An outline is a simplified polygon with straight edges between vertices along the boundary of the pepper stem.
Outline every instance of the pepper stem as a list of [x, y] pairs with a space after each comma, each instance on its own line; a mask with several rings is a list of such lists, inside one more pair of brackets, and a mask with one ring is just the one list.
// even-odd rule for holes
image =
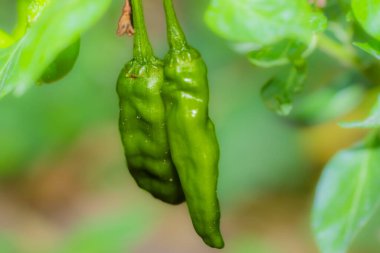
[[142, 2], [141, 0], [131, 0], [133, 20], [134, 30], [135, 28], [134, 45], [134, 57], [137, 61], [146, 62], [153, 56], [153, 50], [148, 36], [144, 19], [144, 16]]
[[170, 49], [175, 50], [181, 50], [187, 46], [187, 43], [185, 35], [180, 25], [175, 12], [173, 5], [172, 0], [164, 0], [164, 6], [166, 18], [167, 26], [167, 33], [169, 45]]

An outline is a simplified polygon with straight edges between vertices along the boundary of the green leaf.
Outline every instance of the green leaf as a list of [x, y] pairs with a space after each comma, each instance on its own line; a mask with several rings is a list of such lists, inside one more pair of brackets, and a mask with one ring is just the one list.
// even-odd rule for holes
[[[293, 98], [296, 93], [300, 92], [303, 88], [307, 72], [307, 66], [304, 57], [306, 47], [303, 42], [288, 41], [282, 48], [284, 50], [278, 50], [283, 52], [282, 58], [287, 60], [291, 65], [290, 69], [285, 76], [281, 75], [270, 80], [265, 84], [261, 90], [261, 95], [267, 107], [281, 116], [285, 116], [289, 114], [293, 107]], [[270, 54], [270, 50], [266, 51], [262, 51], [265, 53]]]
[[361, 143], [349, 149], [340, 152], [328, 163], [323, 172], [318, 184], [312, 212], [312, 221], [313, 231], [319, 247], [322, 253], [345, 253], [358, 233], [368, 221], [374, 212], [378, 209], [380, 201], [380, 171], [378, 166], [380, 163], [380, 143], [379, 132], [377, 131], [372, 133]]
[[9, 47], [12, 43], [13, 45], [13, 38], [8, 34], [2, 30], [0, 30], [0, 51], [2, 48], [6, 48]]
[[261, 96], [264, 102], [267, 107], [281, 116], [285, 116], [290, 113], [293, 107], [293, 98], [296, 93], [303, 89], [304, 82], [306, 77], [306, 66], [304, 62], [304, 65], [298, 66], [292, 66], [287, 76], [278, 76], [270, 80], [265, 84], [261, 90]]
[[366, 42], [354, 42], [353, 44], [357, 47], [364, 51], [373, 56], [377, 59], [380, 60], [380, 42], [374, 41], [370, 41]]
[[356, 19], [367, 33], [376, 39], [380, 41], [380, 20], [379, 16], [380, 10], [380, 0], [352, 0], [351, 4], [354, 15]]
[[352, 122], [348, 122], [340, 123], [339, 125], [345, 128], [376, 128], [380, 127], [380, 95], [376, 104], [372, 110], [371, 114], [365, 119], [362, 121]]
[[31, 0], [17, 0], [17, 21], [16, 26], [13, 31], [12, 34], [16, 41], [18, 40], [24, 35], [28, 25], [28, 7], [30, 3]]
[[291, 62], [290, 58], [298, 57], [302, 56], [304, 58], [308, 56], [315, 48], [316, 44], [316, 40], [313, 40], [313, 44], [311, 42], [307, 48], [304, 43], [301, 43], [288, 39], [275, 44], [271, 46], [267, 46], [251, 52], [247, 55], [250, 62], [258, 66], [263, 67], [270, 67], [283, 65], [287, 64]]
[[27, 7], [27, 23], [30, 24], [34, 23], [39, 17], [43, 11], [48, 5], [50, 2], [50, 0], [32, 0], [28, 6]]
[[312, 8], [306, 0], [294, 0], [290, 1], [276, 0], [243, 0], [239, 1], [233, 0], [212, 0], [207, 10], [205, 18], [208, 25], [214, 32], [225, 38], [235, 42], [248, 42], [263, 46], [271, 45], [286, 39], [291, 39], [304, 42], [305, 44], [309, 43], [314, 32], [322, 30], [326, 25], [326, 20], [323, 15], [318, 12], [313, 12]]
[[303, 124], [310, 124], [310, 125], [324, 122], [335, 119], [350, 112], [360, 104], [365, 93], [365, 88], [356, 80], [355, 76], [348, 72], [347, 73], [335, 79], [330, 83], [319, 89], [310, 91], [308, 95], [303, 95], [300, 99], [296, 100], [294, 108], [291, 115], [291, 119]]
[[255, 65], [262, 67], [270, 67], [284, 65], [289, 63], [289, 59], [288, 58], [287, 53], [289, 49], [292, 45], [292, 41], [285, 40], [287, 41], [280, 42], [272, 46], [267, 46], [251, 52], [247, 54], [249, 61]]
[[340, 20], [346, 16], [347, 14], [351, 9], [351, 0], [339, 0], [337, 1], [326, 1], [326, 5], [323, 10], [329, 21], [334, 20]]
[[36, 22], [30, 27], [22, 38], [11, 47], [4, 49], [0, 49], [0, 97], [5, 95], [13, 91], [22, 92], [36, 81], [46, 68], [63, 49], [78, 39], [80, 35], [102, 16], [111, 2], [111, 0], [67, 0], [65, 1], [53, 0], [43, 11]]

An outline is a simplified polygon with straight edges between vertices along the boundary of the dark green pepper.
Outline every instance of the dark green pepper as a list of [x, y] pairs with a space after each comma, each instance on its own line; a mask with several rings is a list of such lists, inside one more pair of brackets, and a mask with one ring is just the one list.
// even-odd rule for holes
[[163, 63], [153, 55], [153, 51], [149, 41], [145, 26], [141, 0], [132, 0], [134, 26], [135, 30], [134, 45], [134, 55], [132, 60], [127, 63], [120, 73], [117, 84], [117, 91], [120, 102], [120, 113], [119, 126], [129, 171], [139, 186], [149, 192], [155, 197], [171, 204], [177, 204], [184, 201], [184, 196], [178, 176], [171, 157], [166, 131], [165, 114], [164, 105], [161, 96], [161, 89], [164, 82], [163, 71]]
[[164, 69], [165, 83], [163, 87], [163, 94], [167, 117], [167, 128], [171, 154], [179, 175], [192, 221], [196, 231], [210, 247], [223, 248], [224, 242], [220, 230], [220, 210], [217, 195], [218, 162], [219, 158], [219, 149], [214, 126], [208, 115], [209, 92], [206, 66], [198, 51], [187, 44], [185, 37], [176, 17], [171, 0], [164, 0], [164, 6], [166, 15], [169, 45], [170, 49], [164, 61]]

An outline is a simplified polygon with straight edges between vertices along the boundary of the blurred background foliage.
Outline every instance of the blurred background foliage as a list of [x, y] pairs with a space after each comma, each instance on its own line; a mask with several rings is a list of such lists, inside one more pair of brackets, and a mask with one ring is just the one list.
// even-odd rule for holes
[[[116, 79], [122, 67], [132, 56], [132, 39], [115, 37], [116, 26], [123, 2], [114, 0], [105, 16], [82, 36], [80, 56], [72, 72], [64, 79], [52, 85], [32, 87], [21, 97], [9, 95], [0, 100], [0, 252], [11, 253], [62, 252], [66, 253], [147, 252], [217, 252], [206, 247], [193, 230], [185, 205], [172, 207], [159, 202], [138, 188], [127, 171], [118, 132], [118, 99], [115, 91]], [[222, 209], [222, 227], [227, 246], [219, 252], [238, 253], [317, 253], [309, 228], [309, 216], [315, 183], [324, 164], [337, 150], [347, 147], [363, 136], [363, 131], [341, 129], [336, 123], [365, 117], [375, 99], [378, 89], [364, 85], [354, 88], [347, 84], [356, 79], [344, 75], [345, 68], [318, 50], [309, 58], [310, 70], [306, 89], [297, 99], [296, 104], [310, 103], [297, 109], [287, 118], [280, 118], [267, 109], [260, 98], [260, 88], [278, 69], [264, 69], [252, 66], [242, 55], [235, 53], [227, 42], [215, 36], [205, 25], [203, 17], [208, 1], [178, 1], [178, 13], [191, 44], [202, 52], [209, 69], [210, 89], [210, 114], [216, 125], [221, 150], [219, 192]], [[145, 1], [147, 24], [157, 55], [162, 57], [167, 49], [164, 16], [160, 1]], [[352, 252], [378, 252], [380, 236], [379, 228], [374, 221], [360, 235]], [[10, 32], [16, 19], [16, 0], [0, 0], [0, 27]], [[336, 96], [336, 103], [328, 104], [330, 96]], [[334, 80], [333, 88], [324, 86]], [[352, 103], [351, 110], [347, 112], [347, 105]], [[329, 89], [343, 91], [337, 93]]]

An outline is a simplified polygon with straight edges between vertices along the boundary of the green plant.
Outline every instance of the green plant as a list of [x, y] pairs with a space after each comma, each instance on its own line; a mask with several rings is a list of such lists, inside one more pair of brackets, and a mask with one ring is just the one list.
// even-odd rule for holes
[[[205, 18], [207, 25], [218, 35], [226, 40], [233, 50], [243, 55], [258, 69], [264, 72], [264, 67], [270, 69], [270, 76], [265, 83], [252, 80], [253, 84], [262, 86], [261, 95], [265, 105], [276, 113], [299, 125], [313, 125], [335, 120], [341, 120], [342, 116], [354, 110], [364, 100], [372, 101], [379, 91], [380, 26], [379, 22], [380, 0], [364, 0], [315, 1], [299, 0], [290, 1], [274, 0], [211, 0]], [[362, 141], [350, 148], [341, 151], [326, 165], [318, 184], [312, 214], [312, 226], [317, 243], [322, 253], [336, 253], [347, 252], [355, 238], [379, 208], [380, 196], [377, 186], [380, 180], [378, 169], [379, 150], [380, 104], [376, 103], [367, 119], [360, 121], [340, 123], [341, 127], [368, 129], [368, 135]], [[15, 92], [20, 94], [28, 87], [37, 82], [49, 64], [57, 57], [59, 53], [73, 43], [98, 19], [103, 15], [111, 1], [98, 0], [66, 1], [53, 1], [43, 12], [26, 34], [16, 29], [12, 36], [0, 30], [0, 96]], [[319, 70], [314, 61], [316, 55], [321, 58], [318, 62], [334, 62], [334, 67], [338, 69], [331, 79], [323, 78], [327, 72]], [[68, 26], [71, 20], [75, 20], [75, 26]]]
[[44, 71], [42, 75], [38, 81], [42, 83], [51, 83], [56, 81], [62, 78], [69, 73], [72, 68], [73, 68], [79, 53], [80, 45], [80, 40], [77, 41], [70, 45], [58, 54], [58, 55], [49, 65]]
[[[50, 4], [50, 0], [19, 0], [18, 3], [18, 23], [12, 36], [2, 32], [3, 38], [0, 43], [0, 47], [5, 48], [12, 46], [12, 44], [16, 42], [25, 35], [38, 19], [45, 8]], [[39, 83], [49, 83], [54, 82], [62, 78], [70, 72], [74, 65], [78, 56], [80, 47], [80, 40], [78, 39], [77, 41], [62, 50], [55, 58], [44, 70], [44, 71], [37, 81]]]
[[165, 83], [162, 90], [167, 117], [167, 129], [171, 153], [178, 172], [194, 227], [197, 232], [209, 246], [217, 248], [224, 248], [224, 242], [220, 230], [220, 210], [217, 195], [219, 148], [213, 123], [208, 115], [209, 91], [206, 65], [199, 52], [188, 44], [176, 16], [171, 0], [164, 0], [168, 34], [169, 50], [164, 62], [164, 71]]
[[[80, 1], [52, 1], [42, 12], [26, 33], [19, 33], [23, 35], [14, 35], [20, 38], [11, 46], [0, 50], [0, 97], [12, 92], [21, 93], [33, 84], [37, 83], [39, 79], [49, 65], [58, 55], [61, 52], [71, 44], [78, 40], [80, 34], [91, 26], [105, 12], [111, 1], [96, 1], [90, 0]], [[19, 23], [22, 23], [25, 18], [19, 10]], [[75, 26], [68, 25], [75, 21]]]
[[[358, 90], [351, 95], [336, 97], [337, 93], [352, 82], [360, 89], [360, 84], [366, 84], [374, 90], [380, 79], [375, 73], [379, 69], [380, 37], [379, 21], [380, 1], [376, 0], [328, 1], [326, 6], [319, 5], [325, 1], [317, 1], [313, 6], [302, 0], [292, 1], [273, 0], [269, 1], [255, 0], [234, 1], [230, 0], [212, 0], [206, 15], [206, 22], [216, 33], [238, 45], [245, 44], [244, 52], [250, 61], [257, 66], [268, 67], [288, 65], [285, 71], [281, 72], [262, 87], [262, 98], [269, 108], [281, 115], [289, 115], [291, 119], [303, 122], [315, 122], [330, 120], [347, 113], [351, 108], [356, 106], [360, 98]], [[379, 126], [379, 106], [375, 106], [371, 115], [365, 121], [350, 123], [342, 123], [341, 127], [354, 128], [368, 128], [371, 132], [361, 143], [339, 153], [328, 163], [317, 186], [316, 197], [312, 213], [313, 232], [322, 253], [337, 253], [346, 252], [356, 236], [379, 207], [380, 193], [377, 186], [380, 181], [378, 170]], [[292, 114], [295, 99], [304, 88], [306, 81], [308, 58], [316, 49], [321, 50], [342, 65], [345, 74], [344, 85], [337, 89], [322, 93], [320, 97], [306, 98]], [[335, 103], [334, 112], [330, 115], [332, 107], [327, 107], [329, 103]], [[306, 113], [298, 114], [306, 105], [309, 109]]]

